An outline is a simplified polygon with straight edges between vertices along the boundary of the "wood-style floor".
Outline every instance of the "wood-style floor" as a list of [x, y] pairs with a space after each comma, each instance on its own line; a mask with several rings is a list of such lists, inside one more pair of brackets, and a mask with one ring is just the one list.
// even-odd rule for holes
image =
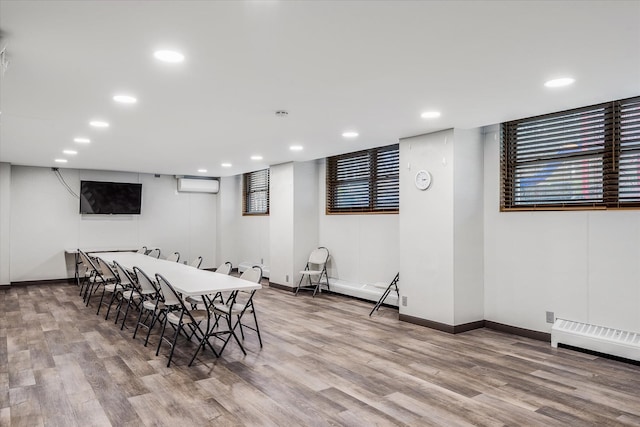
[[157, 332], [145, 349], [140, 337], [132, 341], [132, 329], [122, 331], [110, 321], [95, 315], [96, 302], [86, 309], [74, 284], [16, 286], [0, 291], [0, 426], [9, 426], [264, 426], [431, 426], [571, 426], [640, 425], [640, 366], [614, 361], [564, 349], [552, 349], [549, 344], [486, 329], [476, 330], [455, 336], [396, 320], [398, 311], [383, 306], [373, 317], [367, 317], [372, 304], [340, 296], [323, 294], [314, 298], [307, 292], [296, 297], [283, 291], [266, 288], [258, 292], [256, 302], [265, 348], [260, 349], [255, 334], [246, 337], [247, 357], [233, 343], [219, 360], [208, 351], [203, 353], [192, 367], [187, 367], [194, 345], [181, 340], [170, 368], [166, 368], [168, 349], [165, 345], [156, 357]]

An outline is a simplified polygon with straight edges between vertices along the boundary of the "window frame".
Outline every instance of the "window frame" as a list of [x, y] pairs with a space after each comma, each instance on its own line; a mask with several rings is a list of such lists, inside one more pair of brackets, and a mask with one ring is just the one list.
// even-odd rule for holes
[[[399, 214], [399, 143], [385, 146], [328, 157], [326, 161], [326, 193], [325, 214], [330, 215], [359, 214]], [[340, 189], [347, 189], [344, 193], [340, 194]], [[366, 199], [366, 207], [362, 201]], [[341, 202], [345, 205], [340, 207]], [[356, 201], [360, 198], [361, 202]]]
[[[260, 170], [246, 173], [243, 174], [242, 183], [243, 181], [242, 190], [242, 216], [268, 216], [270, 207], [270, 196], [269, 192], [270, 182], [270, 168]], [[255, 210], [257, 208], [252, 201], [252, 195], [265, 192], [266, 198], [266, 210]], [[261, 176], [262, 174], [266, 174], [266, 178]]]
[[[500, 153], [500, 211], [573, 210], [640, 209], [640, 96], [502, 123], [500, 129], [501, 136]], [[544, 185], [531, 184], [531, 192], [527, 193], [525, 180], [538, 180]], [[546, 167], [550, 172], [542, 173]]]

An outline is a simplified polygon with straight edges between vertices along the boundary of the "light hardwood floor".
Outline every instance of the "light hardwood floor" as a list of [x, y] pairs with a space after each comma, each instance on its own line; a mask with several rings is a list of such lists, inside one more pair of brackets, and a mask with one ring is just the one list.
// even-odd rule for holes
[[244, 356], [233, 342], [221, 358], [216, 360], [209, 350], [201, 354], [192, 367], [187, 367], [194, 345], [181, 340], [170, 368], [166, 368], [168, 347], [156, 357], [157, 332], [145, 349], [141, 336], [132, 341], [132, 329], [121, 331], [112, 322], [95, 315], [96, 302], [86, 309], [72, 284], [14, 286], [0, 292], [0, 426], [231, 426], [432, 426], [575, 426], [640, 425], [640, 366], [605, 359], [565, 349], [552, 349], [549, 344], [486, 329], [453, 335], [397, 321], [397, 311], [383, 306], [371, 319], [368, 314], [372, 304], [335, 295], [322, 294], [313, 299], [308, 292], [297, 296], [267, 287], [257, 293], [256, 304], [265, 347], [261, 350], [252, 332], [245, 340], [248, 356]]

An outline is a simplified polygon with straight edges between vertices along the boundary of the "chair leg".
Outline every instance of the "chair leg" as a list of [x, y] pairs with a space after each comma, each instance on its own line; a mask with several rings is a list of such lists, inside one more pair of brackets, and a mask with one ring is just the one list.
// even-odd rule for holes
[[160, 318], [160, 314], [161, 316], [162, 312], [158, 314], [159, 313], [154, 312], [152, 318], [152, 320], [148, 328], [148, 331], [146, 336], [144, 345], [145, 347], [147, 346], [151, 331], [153, 327], [157, 321], [161, 321]]
[[222, 347], [219, 352], [219, 354], [222, 354], [224, 349], [233, 336], [234, 340], [235, 339], [242, 351], [245, 356], [247, 355], [247, 354], [243, 346], [234, 331], [237, 324], [233, 325], [231, 323], [231, 316], [229, 315], [230, 316], [225, 316], [227, 320], [229, 331], [229, 336], [225, 341]]
[[132, 295], [128, 298], [127, 303], [127, 305], [123, 318], [120, 330], [123, 330], [126, 320], [128, 313], [129, 307], [130, 309], [132, 298], [133, 300], [133, 295]]
[[160, 337], [157, 348], [156, 352], [156, 356], [158, 356], [159, 352], [162, 342], [166, 328], [167, 320], [166, 315], [162, 325]]
[[254, 308], [252, 306], [252, 311], [254, 319], [256, 329], [261, 349], [263, 346], [259, 329], [256, 313]]
[[115, 300], [120, 292], [118, 289], [115, 289], [112, 295], [112, 297], [109, 304], [106, 315], [105, 316], [105, 320], [108, 320], [108, 316], [109, 316], [112, 305]]
[[177, 326], [171, 345], [171, 350], [169, 355], [169, 359], [166, 367], [170, 367], [170, 365], [174, 351], [177, 340], [182, 326], [182, 322], [179, 322]]

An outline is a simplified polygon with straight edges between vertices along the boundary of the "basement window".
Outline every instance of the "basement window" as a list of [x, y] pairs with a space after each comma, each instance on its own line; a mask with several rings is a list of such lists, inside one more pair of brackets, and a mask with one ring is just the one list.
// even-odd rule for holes
[[501, 210], [546, 210], [640, 208], [640, 96], [627, 99], [509, 122], [502, 124], [501, 163]]
[[269, 215], [269, 169], [261, 170], [243, 174], [243, 215]]

